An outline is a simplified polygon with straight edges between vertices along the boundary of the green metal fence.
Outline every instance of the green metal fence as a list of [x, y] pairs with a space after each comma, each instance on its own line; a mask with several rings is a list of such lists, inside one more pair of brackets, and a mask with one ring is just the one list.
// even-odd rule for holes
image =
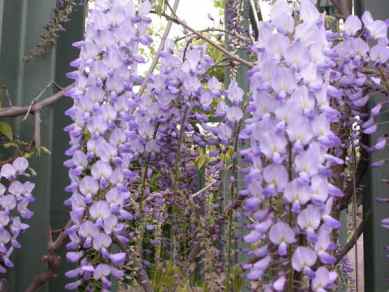
[[[389, 215], [389, 206], [386, 204], [378, 203], [377, 198], [388, 197], [388, 187], [382, 181], [383, 178], [389, 178], [389, 166], [380, 168], [370, 169], [365, 178], [365, 188], [363, 193], [364, 199], [364, 215], [366, 222], [364, 230], [364, 246], [365, 292], [385, 292], [389, 290], [389, 260], [386, 255], [385, 246], [389, 244], [389, 233], [381, 227], [381, 220]], [[385, 0], [361, 0], [356, 3], [357, 14], [361, 14], [365, 10], [369, 11], [373, 14], [374, 18], [383, 19], [389, 18], [389, 1]], [[379, 130], [371, 139], [373, 139], [388, 132], [389, 111], [385, 110], [382, 114], [379, 121], [380, 125]], [[389, 151], [385, 150], [371, 156], [371, 161], [376, 161], [380, 159], [387, 159], [389, 156]]]
[[[28, 105], [38, 94], [45, 87], [53, 81], [63, 87], [69, 82], [65, 77], [65, 73], [70, 70], [68, 63], [77, 56], [77, 52], [71, 45], [74, 41], [82, 39], [83, 23], [83, 10], [79, 9], [73, 13], [72, 21], [66, 25], [66, 31], [62, 33], [57, 45], [56, 49], [51, 50], [47, 56], [34, 59], [30, 62], [25, 62], [22, 57], [38, 43], [40, 33], [48, 21], [56, 4], [56, 0], [1, 0], [0, 5], [0, 32], [1, 36], [0, 57], [0, 79], [7, 84], [11, 100], [14, 105]], [[24, 291], [33, 278], [38, 272], [46, 270], [46, 265], [41, 262], [41, 256], [47, 254], [47, 242], [48, 230], [50, 225], [55, 229], [63, 226], [67, 216], [63, 202], [67, 194], [63, 191], [67, 181], [67, 174], [63, 166], [64, 156], [64, 151], [68, 143], [62, 128], [68, 123], [63, 113], [65, 109], [70, 104], [70, 100], [62, 100], [54, 106], [43, 110], [41, 114], [41, 143], [51, 151], [51, 155], [42, 154], [39, 158], [32, 161], [33, 168], [37, 171], [35, 195], [37, 200], [33, 205], [34, 216], [30, 222], [32, 228], [22, 236], [22, 244], [24, 248], [16, 251], [14, 258], [15, 267], [9, 276], [10, 290], [15, 292]], [[16, 135], [26, 140], [32, 140], [34, 119], [33, 115], [24, 121], [23, 116], [18, 118], [15, 123]], [[63, 277], [59, 277], [40, 291], [63, 291]], [[53, 89], [48, 89], [42, 97], [53, 94]]]

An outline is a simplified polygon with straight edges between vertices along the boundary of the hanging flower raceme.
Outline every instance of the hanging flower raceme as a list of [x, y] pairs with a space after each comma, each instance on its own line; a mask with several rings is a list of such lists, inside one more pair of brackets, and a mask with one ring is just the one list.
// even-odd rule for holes
[[340, 227], [339, 222], [331, 216], [333, 202], [343, 193], [331, 183], [331, 165], [344, 163], [330, 154], [330, 149], [338, 146], [339, 140], [331, 129], [331, 124], [337, 121], [339, 113], [331, 107], [331, 99], [329, 93], [329, 70], [333, 65], [328, 56], [330, 45], [328, 41], [323, 19], [310, 0], [301, 1], [299, 19], [293, 19], [292, 10], [284, 0], [278, 0], [272, 8], [270, 21], [261, 23], [258, 41], [254, 48], [258, 61], [250, 73], [250, 87], [252, 95], [248, 109], [251, 115], [241, 136], [249, 140], [250, 147], [242, 151], [250, 165], [246, 178], [246, 189], [242, 193], [246, 198], [244, 207], [250, 221], [249, 227], [251, 231], [243, 239], [252, 246], [250, 263], [244, 266], [248, 272], [247, 277], [254, 285], [260, 285], [266, 291], [283, 291], [288, 287], [307, 289], [315, 291], [325, 291], [333, 285], [336, 279], [336, 273], [330, 270], [330, 266], [336, 262], [333, 253], [335, 246], [331, 235], [333, 230]]
[[150, 20], [147, 15], [150, 8], [149, 2], [143, 2], [137, 9], [130, 0], [98, 0], [89, 11], [85, 39], [75, 45], [80, 49], [80, 57], [71, 64], [78, 69], [68, 75], [75, 80], [74, 86], [68, 93], [73, 98], [74, 104], [67, 112], [74, 122], [65, 129], [69, 133], [71, 145], [66, 154], [72, 157], [65, 163], [69, 170], [70, 184], [66, 189], [73, 194], [66, 203], [71, 209], [71, 218], [72, 224], [66, 231], [70, 241], [67, 245], [67, 259], [78, 266], [65, 275], [73, 281], [66, 286], [67, 289], [79, 289], [109, 291], [112, 277], [119, 279], [124, 275], [123, 265], [129, 260], [124, 250], [113, 249], [116, 241], [125, 244], [130, 240], [126, 223], [133, 219], [133, 214], [127, 210], [131, 196], [129, 185], [137, 176], [129, 170], [130, 163], [142, 149], [132, 114], [136, 107], [137, 97], [133, 89], [134, 85], [139, 84], [140, 78], [136, 73], [138, 64], [144, 62], [138, 52], [139, 46], [150, 44], [150, 38], [145, 34]]
[[22, 219], [30, 219], [33, 214], [28, 208], [29, 204], [35, 200], [32, 194], [35, 185], [28, 181], [24, 182], [20, 180], [29, 176], [28, 171], [28, 161], [22, 157], [18, 157], [11, 163], [7, 163], [2, 166], [0, 170], [0, 254], [0, 273], [6, 273], [8, 268], [12, 268], [13, 264], [10, 258], [15, 248], [19, 248], [21, 247], [18, 241], [18, 236], [30, 226], [22, 222]]
[[[218, 89], [205, 89], [205, 82], [207, 78], [207, 71], [212, 64], [210, 57], [206, 53], [206, 46], [191, 46], [180, 54], [174, 55], [170, 48], [166, 48], [161, 54], [160, 59], [161, 67], [160, 72], [151, 76], [143, 98], [140, 102], [134, 117], [139, 120], [139, 128], [145, 130], [139, 131], [139, 135], [143, 137], [145, 145], [151, 145], [145, 149], [151, 154], [151, 164], [162, 173], [161, 179], [165, 181], [161, 187], [165, 190], [171, 186], [170, 180], [171, 176], [168, 172], [173, 169], [177, 158], [177, 150], [181, 152], [179, 165], [187, 160], [186, 167], [181, 167], [182, 171], [188, 172], [186, 177], [193, 177], [195, 171], [194, 167], [193, 146], [197, 145], [204, 146], [207, 141], [198, 127], [207, 122], [207, 116], [203, 113], [210, 109], [211, 104], [217, 97]], [[189, 191], [194, 188], [187, 185], [180, 188]], [[208, 84], [213, 82], [218, 87], [217, 80], [211, 79]], [[191, 146], [187, 147], [188, 142]]]
[[[343, 128], [349, 129], [348, 135], [349, 139], [345, 145], [346, 149], [354, 149], [350, 160], [352, 169], [357, 158], [356, 153], [358, 148], [360, 159], [368, 159], [367, 154], [379, 151], [385, 148], [387, 141], [386, 133], [374, 140], [370, 137], [371, 145], [366, 145], [364, 137], [374, 135], [379, 129], [377, 121], [381, 111], [386, 105], [387, 101], [378, 98], [380, 94], [387, 95], [389, 88], [387, 84], [389, 52], [388, 39], [388, 25], [383, 21], [374, 19], [367, 10], [360, 19], [356, 16], [350, 16], [346, 19], [342, 33], [333, 36], [344, 39], [333, 47], [332, 54], [336, 64], [331, 73], [331, 82], [337, 89], [333, 91], [338, 104], [342, 109]], [[369, 167], [379, 167], [383, 165], [385, 160], [372, 162]], [[382, 222], [383, 227], [387, 229], [387, 217]]]
[[[371, 93], [387, 92], [385, 76], [388, 72], [389, 51], [387, 33], [387, 26], [384, 21], [377, 20], [373, 20], [369, 12], [365, 12], [362, 17], [362, 20], [355, 16], [350, 16], [346, 19], [343, 32], [339, 34], [333, 34], [334, 37], [344, 39], [333, 47], [331, 55], [336, 65], [331, 70], [331, 79], [332, 89], [331, 93], [336, 99], [337, 104], [342, 110], [342, 118], [345, 128], [349, 129], [353, 129], [350, 134], [351, 140], [346, 146], [349, 147], [352, 141], [359, 142], [361, 134], [370, 135], [376, 132], [378, 127], [376, 121], [379, 114], [386, 102], [379, 102], [372, 106], [369, 113], [366, 109]], [[373, 146], [361, 145], [369, 152], [380, 150], [385, 147], [386, 139], [381, 136]]]

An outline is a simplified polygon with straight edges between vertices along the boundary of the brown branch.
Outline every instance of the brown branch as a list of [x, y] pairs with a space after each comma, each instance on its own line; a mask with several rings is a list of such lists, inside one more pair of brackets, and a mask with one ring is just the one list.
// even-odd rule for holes
[[352, 6], [352, 2], [349, 0], [331, 0], [331, 1], [338, 11], [341, 16], [345, 18], [347, 18], [351, 13]]
[[27, 113], [34, 114], [35, 112], [39, 112], [42, 108], [49, 106], [55, 103], [63, 97], [65, 96], [65, 92], [73, 86], [71, 85], [59, 91], [53, 95], [46, 98], [40, 101], [35, 103], [31, 106], [32, 105], [24, 106], [13, 106], [1, 109], [0, 110], [0, 118], [11, 117], [15, 117], [19, 116], [24, 115]]
[[61, 262], [61, 257], [55, 254], [65, 243], [67, 239], [66, 233], [66, 229], [71, 226], [71, 222], [69, 221], [64, 228], [55, 241], [53, 241], [52, 232], [51, 228], [49, 228], [48, 243], [48, 254], [42, 257], [41, 260], [42, 262], [47, 263], [48, 271], [42, 272], [36, 275], [33, 279], [29, 287], [24, 292], [32, 292], [37, 291], [51, 280], [57, 277], [57, 275]]
[[[226, 34], [237, 38], [242, 41], [247, 42], [252, 42], [252, 40], [240, 34], [234, 32], [230, 32], [223, 29], [215, 28], [207, 28], [197, 31], [200, 33], [206, 33], [217, 32]], [[188, 38], [188, 35], [184, 35], [184, 36], [176, 38], [175, 41], [176, 43]], [[194, 35], [192, 32], [189, 36], [190, 37]]]
[[5, 278], [1, 278], [0, 281], [0, 292], [10, 292], [10, 288], [8, 284], [8, 282], [6, 276], [2, 276]]
[[162, 16], [171, 21], [182, 26], [183, 27], [199, 38], [205, 41], [223, 53], [232, 60], [240, 64], [246, 65], [250, 68], [254, 66], [254, 64], [253, 63], [243, 59], [236, 55], [230, 52], [224, 47], [216, 42], [205, 36], [200, 32], [197, 31], [188, 25], [182, 20], [177, 17], [173, 17], [164, 13], [159, 14], [155, 12], [153, 13], [155, 13]]
[[345, 245], [342, 250], [338, 252], [336, 256], [336, 260], [335, 265], [337, 265], [347, 254], [354, 246], [361, 235], [363, 233], [365, 225], [365, 221], [362, 221], [354, 231], [353, 235], [351, 237], [347, 243]]

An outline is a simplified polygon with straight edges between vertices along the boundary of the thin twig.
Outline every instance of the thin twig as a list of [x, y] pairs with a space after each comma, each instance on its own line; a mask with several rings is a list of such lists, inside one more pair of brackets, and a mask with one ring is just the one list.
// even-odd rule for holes
[[351, 13], [350, 8], [351, 8], [349, 4], [349, 0], [331, 0], [331, 1], [341, 15], [341, 16], [345, 18], [349, 16]]
[[[156, 52], [154, 56], [153, 60], [145, 76], [145, 78], [141, 87], [138, 94], [142, 95], [152, 74], [158, 63], [159, 62], [160, 54], [165, 47], [165, 44], [171, 29], [173, 22], [170, 18], [167, 24], [163, 35], [161, 39], [159, 47]], [[176, 12], [179, 4], [179, 0], [175, 0], [174, 4], [173, 5], [173, 9], [174, 13]]]
[[[231, 53], [225, 48], [221, 45], [216, 42], [205, 36], [200, 32], [197, 31], [188, 25], [182, 20], [177, 17], [173, 17], [165, 13], [161, 13], [158, 15], [160, 15], [180, 25], [195, 35], [199, 38], [205, 41], [216, 48], [217, 49], [222, 52], [228, 57], [238, 63], [245, 65], [249, 67], [253, 67], [254, 65], [253, 63], [243, 59], [238, 56]], [[158, 13], [154, 12], [154, 13], [158, 14]]]
[[339, 263], [348, 253], [356, 244], [357, 241], [363, 232], [364, 230], [365, 225], [365, 221], [362, 221], [354, 231], [353, 235], [351, 237], [347, 243], [345, 245], [342, 250], [338, 252], [336, 256], [336, 260], [335, 265]]
[[28, 118], [29, 114], [31, 111], [32, 107], [41, 97], [46, 91], [46, 90], [54, 84], [54, 82], [51, 82], [45, 86], [38, 94], [37, 96], [33, 98], [28, 109], [28, 110], [25, 115], [23, 119], [24, 120], [26, 120]]
[[52, 105], [65, 96], [66, 91], [70, 89], [73, 86], [71, 85], [53, 95], [33, 104], [30, 108], [30, 106], [13, 106], [1, 109], [0, 112], [0, 118], [11, 117], [15, 117], [19, 116], [24, 115], [28, 112], [30, 113], [28, 114], [33, 114], [38, 111], [45, 107]]
[[[251, 39], [234, 32], [229, 32], [223, 29], [215, 28], [207, 28], [197, 31], [200, 33], [219, 32], [227, 34], [235, 37], [243, 41], [250, 41], [251, 43]], [[188, 37], [188, 35], [185, 35], [176, 39], [175, 38], [175, 42], [178, 42]], [[192, 36], [193, 34], [192, 32], [189, 36]]]
[[258, 16], [256, 6], [254, 2], [254, 0], [249, 0], [250, 4], [250, 7], [253, 15], [254, 21], [256, 28], [257, 31], [259, 31], [260, 26], [260, 22]]
[[190, 196], [193, 198], [194, 198], [205, 192], [213, 186], [219, 181], [215, 180], [209, 184], [195, 193]]
[[41, 126], [40, 128], [41, 122], [41, 118], [40, 111], [36, 111], [34, 117], [34, 140], [35, 146], [40, 152], [41, 142]]

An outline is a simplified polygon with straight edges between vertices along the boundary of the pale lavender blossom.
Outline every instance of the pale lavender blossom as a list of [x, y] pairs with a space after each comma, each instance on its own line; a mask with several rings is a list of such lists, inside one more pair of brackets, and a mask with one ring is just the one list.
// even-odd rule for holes
[[270, 229], [269, 234], [269, 238], [272, 243], [278, 246], [278, 254], [281, 256], [285, 256], [287, 255], [287, 251], [288, 245], [295, 242], [296, 240], [294, 231], [291, 229], [289, 225], [283, 222], [277, 222], [277, 223], [273, 225]]
[[[111, 1], [99, 0], [90, 8], [84, 40], [76, 44], [80, 51], [80, 57], [71, 64], [77, 69], [67, 76], [75, 80], [75, 85], [68, 93], [73, 98], [74, 104], [66, 113], [75, 122], [65, 128], [70, 137], [70, 149], [65, 153], [72, 157], [64, 163], [69, 169], [70, 184], [66, 189], [73, 194], [65, 203], [72, 208], [70, 215], [73, 225], [66, 230], [69, 238], [67, 259], [76, 264], [77, 268], [67, 273], [68, 277], [77, 279], [65, 287], [75, 291], [81, 284], [88, 290], [94, 290], [98, 285], [104, 291], [110, 290], [112, 278], [121, 278], [125, 274], [122, 270], [128, 259], [124, 251], [112, 252], [112, 245], [115, 239], [124, 243], [129, 241], [125, 225], [133, 218], [133, 214], [126, 210], [130, 197], [128, 190], [129, 185], [136, 176], [129, 170], [131, 159], [148, 147], [144, 139], [153, 135], [153, 129], [147, 127], [147, 120], [142, 127], [130, 128], [136, 123], [141, 121], [141, 117], [134, 114], [136, 105], [134, 89], [135, 83], [139, 83], [139, 78], [136, 73], [138, 64], [146, 61], [139, 53], [140, 46], [150, 44], [150, 37], [145, 33], [151, 20], [148, 16], [150, 5], [147, 0], [136, 8], [131, 0], [115, 0]], [[188, 51], [187, 71], [196, 70], [197, 51]], [[188, 82], [188, 86], [194, 91], [197, 84]], [[91, 254], [98, 257], [97, 261], [89, 262]], [[27, 214], [27, 210], [19, 203], [17, 207]], [[151, 106], [147, 109], [155, 112], [155, 107]], [[18, 162], [19, 168], [24, 167], [22, 162]]]
[[314, 273], [311, 269], [311, 267], [315, 264], [317, 260], [317, 256], [315, 252], [310, 248], [302, 246], [299, 246], [294, 252], [292, 258], [292, 266], [294, 270], [299, 272], [303, 271], [306, 274], [310, 276]]
[[21, 246], [18, 240], [22, 233], [29, 228], [29, 225], [23, 222], [21, 218], [26, 219], [30, 219], [33, 215], [32, 211], [28, 209], [29, 205], [35, 200], [32, 194], [35, 185], [28, 181], [21, 182], [19, 179], [23, 180], [31, 175], [28, 173], [29, 165], [28, 160], [23, 157], [18, 157], [11, 163], [7, 163], [3, 165], [0, 171], [0, 178], [2, 183], [0, 183], [0, 250], [1, 254], [0, 259], [0, 273], [7, 273], [8, 269], [13, 267], [13, 263], [10, 258], [15, 248], [20, 248]]

